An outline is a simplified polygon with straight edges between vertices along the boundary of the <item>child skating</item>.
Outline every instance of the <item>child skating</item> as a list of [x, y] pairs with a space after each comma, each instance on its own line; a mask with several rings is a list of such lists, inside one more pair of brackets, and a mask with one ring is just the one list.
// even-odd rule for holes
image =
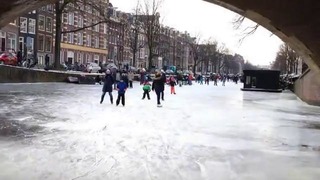
[[171, 75], [169, 83], [171, 88], [171, 94], [176, 94], [175, 89], [176, 81], [174, 77], [172, 76]]
[[117, 83], [118, 97], [116, 101], [116, 106], [118, 106], [121, 100], [122, 105], [125, 106], [125, 93], [127, 89], [127, 85], [123, 80], [122, 78], [118, 84]]
[[143, 101], [147, 95], [148, 100], [150, 100], [150, 96], [149, 92], [151, 91], [151, 84], [146, 80], [144, 84], [143, 85], [143, 91], [144, 91], [142, 99]]

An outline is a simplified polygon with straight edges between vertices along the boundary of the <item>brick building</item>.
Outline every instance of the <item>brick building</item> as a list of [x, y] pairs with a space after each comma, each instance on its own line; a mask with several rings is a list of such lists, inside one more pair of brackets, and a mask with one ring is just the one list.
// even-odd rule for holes
[[54, 55], [53, 42], [55, 36], [54, 35], [54, 6], [51, 4], [48, 5], [38, 9], [37, 18], [37, 47], [37, 51], [38, 63], [40, 66], [44, 66], [45, 62], [45, 56], [48, 55], [49, 57], [50, 64], [52, 64], [54, 59], [53, 60]]
[[[108, 52], [107, 47], [107, 24], [103, 23], [97, 24], [101, 20], [101, 16], [99, 12], [90, 6], [83, 6], [80, 10], [74, 11], [70, 10], [68, 13], [64, 13], [62, 19], [63, 23], [62, 25], [63, 31], [70, 31], [76, 29], [81, 28], [95, 24], [97, 25], [85, 29], [80, 31], [73, 32], [67, 33], [63, 33], [61, 39], [60, 63], [66, 62], [74, 64], [76, 62], [83, 64], [88, 62], [105, 63], [107, 62], [107, 56]], [[70, 4], [70, 9], [74, 8]]]
[[11, 50], [13, 50], [17, 52], [19, 50], [18, 47], [18, 40], [19, 30], [16, 19], [15, 21], [14, 21], [10, 23], [6, 26], [0, 29], [0, 50], [1, 52]]

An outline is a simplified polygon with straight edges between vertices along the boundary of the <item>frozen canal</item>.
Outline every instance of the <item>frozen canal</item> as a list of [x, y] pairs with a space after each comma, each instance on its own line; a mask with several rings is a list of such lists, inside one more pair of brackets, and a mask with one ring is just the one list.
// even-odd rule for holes
[[241, 85], [230, 83], [225, 87], [204, 86], [199, 85], [177, 88], [177, 95], [169, 95], [168, 86], [162, 109], [156, 107], [155, 93], [152, 93], [151, 100], [141, 100], [142, 94], [141, 86], [137, 86], [126, 93], [126, 107], [111, 105], [107, 98], [104, 104], [100, 105], [101, 86], [86, 86], [66, 84], [28, 84], [0, 85], [0, 180], [41, 180], [45, 179], [60, 180], [84, 179], [133, 180], [209, 180], [213, 179], [218, 180], [319, 180], [320, 173], [320, 108], [306, 105], [289, 92], [278, 94], [240, 91]]

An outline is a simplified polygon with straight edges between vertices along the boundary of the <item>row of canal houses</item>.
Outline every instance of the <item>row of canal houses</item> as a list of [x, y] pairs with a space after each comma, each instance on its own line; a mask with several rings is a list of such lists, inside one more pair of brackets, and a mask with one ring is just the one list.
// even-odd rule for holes
[[[115, 63], [118, 65], [128, 65], [140, 68], [148, 67], [148, 58], [149, 54], [145, 36], [143, 32], [139, 32], [138, 40], [144, 45], [138, 49], [135, 62], [133, 59], [133, 55], [130, 42], [130, 34], [134, 17], [132, 14], [119, 11], [108, 1], [104, 1], [107, 3], [109, 21], [80, 31], [66, 33], [62, 34], [61, 43], [60, 62], [78, 63], [83, 64], [88, 62], [105, 63]], [[16, 52], [20, 51], [25, 56], [28, 52], [33, 53], [35, 57], [38, 57], [38, 66], [43, 66], [46, 54], [50, 56], [50, 63], [54, 62], [55, 20], [55, 6], [51, 3], [36, 10], [34, 10], [21, 16], [4, 27], [0, 29], [0, 36], [1, 40], [0, 47], [1, 52], [11, 50]], [[171, 27], [161, 26], [161, 31], [158, 40], [159, 45], [157, 49], [158, 56], [154, 60], [154, 65], [159, 68], [165, 66], [176, 66], [180, 69], [190, 69], [193, 64], [193, 59], [191, 50], [186, 41], [193, 40], [187, 32], [180, 32]], [[84, 6], [81, 12], [73, 11], [66, 11], [62, 16], [62, 31], [69, 31], [77, 28], [81, 28], [99, 21], [99, 13], [94, 11], [91, 7]]]

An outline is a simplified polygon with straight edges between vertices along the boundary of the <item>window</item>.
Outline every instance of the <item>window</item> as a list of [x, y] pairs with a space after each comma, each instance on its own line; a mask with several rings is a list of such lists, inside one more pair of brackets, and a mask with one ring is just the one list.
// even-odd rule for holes
[[38, 41], [38, 50], [42, 52], [43, 52], [45, 47], [44, 48], [45, 44], [45, 36], [41, 34], [39, 34]]
[[92, 38], [92, 41], [93, 47], [98, 48], [99, 48], [99, 37], [94, 37], [96, 38]]
[[68, 13], [68, 24], [70, 25], [74, 25], [74, 13]]
[[78, 52], [77, 55], [77, 61], [80, 63], [78, 64], [83, 64], [83, 53]]
[[103, 41], [103, 48], [106, 49], [107, 49], [108, 43], [107, 38], [104, 38]]
[[90, 45], [94, 47], [95, 47], [96, 43], [96, 41], [95, 37], [92, 37], [92, 43], [94, 45]]
[[84, 24], [84, 20], [82, 16], [79, 16], [78, 19], [78, 27], [82, 28]]
[[52, 36], [46, 36], [45, 44], [46, 48], [45, 46], [46, 50], [46, 52], [51, 52], [52, 50], [52, 45], [53, 41], [52, 40]]
[[68, 14], [67, 13], [63, 13], [62, 17], [63, 21], [62, 19], [63, 23], [66, 23], [67, 25], [68, 21]]
[[12, 50], [12, 49], [16, 51], [17, 49], [16, 50], [17, 39], [17, 35], [15, 34], [7, 32], [9, 33], [7, 33], [8, 39], [8, 46], [7, 47]]
[[86, 44], [87, 46], [91, 46], [91, 35], [87, 35], [86, 40]]
[[100, 28], [99, 24], [97, 24], [98, 22], [96, 19], [94, 22], [95, 25], [96, 23], [97, 25], [94, 26], [93, 29], [94, 31], [99, 32], [99, 28]]
[[38, 24], [38, 28], [40, 31], [44, 31], [45, 29], [45, 17], [43, 15], [39, 15]]
[[31, 34], [35, 34], [36, 20], [31, 18], [29, 18], [29, 23], [28, 32]]
[[95, 54], [94, 57], [94, 59], [95, 63], [97, 61], [98, 63], [99, 59], [99, 55]]
[[73, 44], [74, 42], [74, 33], [72, 32], [73, 33], [68, 33], [67, 36], [67, 42]]
[[104, 27], [104, 34], [107, 34], [107, 24], [105, 22], [103, 29]]
[[34, 49], [34, 38], [28, 37], [27, 38], [26, 47], [28, 51], [33, 51]]
[[46, 19], [46, 31], [48, 32], [52, 32], [52, 18], [48, 17]]
[[78, 37], [78, 43], [79, 45], [83, 45], [83, 36], [82, 32], [79, 32], [78, 35], [77, 39]]
[[27, 18], [23, 17], [20, 17], [20, 32], [25, 33], [27, 33], [27, 26], [28, 28], [27, 23]]
[[23, 37], [19, 37], [19, 51], [20, 49], [23, 53], [24, 51], [24, 38]]
[[38, 61], [40, 65], [44, 65], [45, 64], [44, 61], [44, 56], [42, 55], [38, 55]]
[[94, 46], [96, 47], [94, 48], [99, 48], [99, 37], [96, 37]]
[[61, 34], [61, 42], [64, 42], [64, 34]]
[[49, 5], [47, 5], [47, 11], [49, 12], [53, 12], [53, 5], [51, 4]]
[[65, 58], [64, 60], [65, 55], [64, 51], [60, 51], [60, 62], [61, 64], [65, 62]]
[[[87, 19], [87, 23], [86, 24], [87, 26], [91, 26], [93, 23], [92, 19]], [[94, 27], [89, 27], [88, 30], [92, 30], [93, 28]]]

